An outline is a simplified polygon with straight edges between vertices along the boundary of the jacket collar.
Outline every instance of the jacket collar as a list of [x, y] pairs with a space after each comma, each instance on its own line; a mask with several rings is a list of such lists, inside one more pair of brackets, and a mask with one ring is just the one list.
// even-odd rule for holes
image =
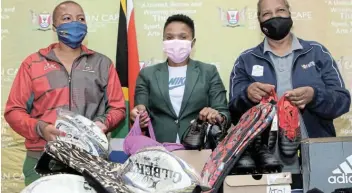
[[[271, 58], [267, 55], [269, 54], [264, 54], [264, 39], [260, 44], [253, 49], [252, 54], [253, 54], [259, 57], [270, 59]], [[296, 50], [294, 55], [297, 56], [303, 53], [305, 53], [309, 51], [312, 47], [312, 45], [308, 44], [310, 43], [306, 41], [299, 38], [297, 38], [299, 42], [302, 46], [302, 49]]]
[[[58, 43], [54, 43], [45, 48], [43, 48], [38, 51], [40, 55], [51, 60], [59, 62], [59, 61], [56, 56], [53, 50], [55, 48], [59, 45]], [[82, 51], [81, 56], [86, 55], [90, 55], [95, 53], [95, 52], [87, 48], [86, 46], [82, 45], [81, 46]]]

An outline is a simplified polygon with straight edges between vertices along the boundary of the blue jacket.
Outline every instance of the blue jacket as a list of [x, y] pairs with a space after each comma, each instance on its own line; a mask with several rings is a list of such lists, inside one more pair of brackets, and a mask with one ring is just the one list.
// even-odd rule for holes
[[[349, 91], [345, 87], [344, 83], [335, 61], [326, 48], [317, 42], [310, 41], [306, 41], [299, 39], [303, 49], [294, 52], [292, 75], [292, 84], [294, 88], [309, 86], [314, 89], [314, 95], [313, 99], [301, 112], [309, 137], [311, 138], [336, 136], [333, 120], [338, 117], [349, 111], [351, 100]], [[255, 47], [245, 51], [239, 56], [234, 65], [230, 78], [230, 100], [229, 107], [234, 124], [237, 122], [240, 116], [255, 104], [251, 102], [247, 96], [247, 89], [250, 84], [256, 82], [271, 84], [276, 86], [277, 83], [275, 71], [269, 55], [263, 53], [264, 42]], [[263, 67], [263, 76], [251, 76], [253, 65], [259, 65]]]

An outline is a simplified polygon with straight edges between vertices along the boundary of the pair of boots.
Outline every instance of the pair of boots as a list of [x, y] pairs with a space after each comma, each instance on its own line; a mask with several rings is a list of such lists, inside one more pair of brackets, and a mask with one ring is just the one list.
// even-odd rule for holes
[[253, 144], [243, 153], [241, 157], [236, 164], [234, 168], [232, 173], [237, 174], [243, 174], [264, 173], [277, 172], [281, 172], [283, 166], [279, 160], [275, 158], [273, 154], [270, 150], [272, 147], [269, 148], [269, 146], [272, 146], [272, 142], [277, 139], [269, 139], [269, 143], [268, 141], [261, 140], [261, 136], [258, 136], [255, 140]]

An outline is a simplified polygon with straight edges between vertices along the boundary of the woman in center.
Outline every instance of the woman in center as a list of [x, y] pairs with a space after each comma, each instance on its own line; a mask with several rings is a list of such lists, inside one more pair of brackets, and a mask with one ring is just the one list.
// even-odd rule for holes
[[196, 41], [194, 23], [192, 19], [185, 15], [177, 14], [169, 17], [164, 25], [163, 42], [163, 49], [167, 57], [167, 61], [152, 66], [143, 68], [140, 72], [137, 81], [135, 91], [135, 106], [131, 112], [131, 119], [134, 121], [137, 115], [140, 115], [140, 124], [141, 128], [146, 128], [150, 119], [158, 142], [180, 143], [182, 136], [189, 126], [191, 121], [198, 118], [213, 124], [218, 123], [227, 129], [230, 125], [230, 115], [228, 109], [225, 88], [217, 70], [216, 66], [190, 59], [190, 55]]

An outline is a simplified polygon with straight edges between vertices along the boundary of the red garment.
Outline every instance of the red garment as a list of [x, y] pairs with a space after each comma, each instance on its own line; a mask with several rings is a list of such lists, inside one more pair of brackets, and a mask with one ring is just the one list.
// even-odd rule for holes
[[299, 111], [297, 107], [293, 105], [288, 101], [287, 97], [284, 96], [279, 100], [278, 105], [278, 119], [279, 129], [283, 131], [285, 135], [290, 141], [294, 141], [296, 137], [300, 136], [299, 117]]
[[82, 54], [73, 62], [70, 74], [57, 58], [53, 50], [59, 44], [55, 43], [30, 55], [22, 62], [12, 86], [7, 102], [4, 116], [10, 127], [26, 139], [25, 144], [26, 148], [35, 151], [42, 151], [46, 142], [36, 133], [36, 126], [43, 128], [49, 124], [54, 124], [57, 116], [55, 109], [61, 107], [72, 111], [82, 115], [94, 121], [100, 121], [105, 124], [110, 131], [115, 128], [125, 117], [125, 103], [122, 90], [118, 76], [112, 61], [107, 57], [101, 54], [88, 49], [82, 45]]

